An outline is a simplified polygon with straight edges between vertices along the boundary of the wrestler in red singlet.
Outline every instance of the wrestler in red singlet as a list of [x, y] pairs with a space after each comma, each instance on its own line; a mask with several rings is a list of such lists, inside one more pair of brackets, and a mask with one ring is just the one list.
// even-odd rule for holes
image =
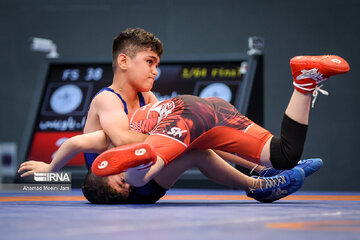
[[155, 151], [167, 164], [185, 151], [193, 148], [200, 149], [215, 149], [235, 153], [244, 158], [259, 164], [259, 160], [262, 148], [268, 139], [273, 136], [270, 132], [259, 126], [237, 111], [237, 109], [229, 103], [221, 99], [213, 97], [203, 99], [195, 96], [187, 95], [183, 95], [171, 99], [144, 106], [136, 111], [129, 122], [132, 130], [144, 133], [149, 133], [150, 135], [145, 142], [151, 145]]

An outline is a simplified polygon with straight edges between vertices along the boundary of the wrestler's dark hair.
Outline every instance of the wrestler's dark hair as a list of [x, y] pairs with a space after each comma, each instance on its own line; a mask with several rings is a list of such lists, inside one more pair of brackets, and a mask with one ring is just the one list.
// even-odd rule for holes
[[86, 176], [82, 187], [82, 191], [87, 200], [92, 203], [97, 204], [124, 204], [128, 202], [128, 199], [122, 195], [122, 193], [117, 191], [109, 186], [108, 182], [108, 178], [95, 175], [90, 169]]
[[113, 39], [112, 58], [112, 66], [114, 73], [117, 65], [117, 58], [120, 53], [125, 54], [132, 58], [136, 56], [139, 51], [143, 51], [149, 48], [153, 51], [157, 53], [160, 58], [163, 51], [163, 47], [161, 41], [155, 36], [151, 33], [143, 29], [139, 28], [128, 28], [122, 32], [117, 36]]

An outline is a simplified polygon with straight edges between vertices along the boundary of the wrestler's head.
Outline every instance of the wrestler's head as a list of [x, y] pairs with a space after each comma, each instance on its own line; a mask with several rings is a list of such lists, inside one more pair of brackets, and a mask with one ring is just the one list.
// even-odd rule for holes
[[105, 204], [116, 204], [127, 203], [129, 195], [131, 189], [130, 185], [125, 182], [124, 173], [103, 177], [95, 175], [90, 169], [82, 187], [82, 191], [84, 195], [90, 203]]
[[118, 54], [124, 54], [130, 57], [130, 58], [134, 58], [137, 54], [139, 52], [149, 49], [157, 54], [160, 59], [163, 50], [162, 43], [158, 38], [151, 33], [143, 29], [137, 28], [128, 28], [115, 37], [113, 41], [112, 56], [112, 63], [113, 71], [115, 72], [117, 68], [118, 62]]

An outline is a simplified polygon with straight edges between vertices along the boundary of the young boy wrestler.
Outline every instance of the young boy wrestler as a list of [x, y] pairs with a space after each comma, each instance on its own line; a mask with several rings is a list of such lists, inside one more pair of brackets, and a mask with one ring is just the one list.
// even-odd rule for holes
[[[84, 133], [90, 133], [99, 130], [103, 130], [110, 139], [112, 143], [116, 146], [138, 142], [143, 142], [147, 136], [130, 130], [128, 117], [138, 108], [147, 104], [158, 101], [151, 91], [156, 75], [158, 74], [157, 69], [163, 49], [161, 41], [152, 34], [142, 29], [136, 28], [129, 28], [124, 31], [114, 38], [112, 50], [112, 65], [114, 74], [112, 85], [101, 90], [93, 99], [89, 108], [84, 128]], [[85, 153], [86, 166], [91, 167], [92, 163], [98, 154], [94, 153]]]
[[[135, 112], [131, 120], [131, 129], [150, 134], [143, 144], [138, 144], [120, 147], [105, 152], [94, 162], [92, 169], [95, 174], [104, 176], [121, 172], [127, 170], [125, 177], [127, 182], [135, 186], [142, 186], [159, 173], [163, 167], [186, 150], [193, 149], [218, 149], [228, 152], [234, 152], [246, 159], [255, 163], [279, 169], [290, 169], [296, 165], [301, 155], [306, 135], [311, 101], [311, 94], [316, 98], [318, 91], [323, 93], [318, 84], [333, 75], [345, 73], [350, 69], [345, 59], [335, 56], [300, 56], [292, 59], [290, 63], [292, 68], [295, 89], [286, 110], [282, 125], [281, 138], [276, 138], [271, 133], [255, 124], [239, 113], [228, 103], [215, 98], [202, 99], [192, 96], [182, 96], [148, 106], [143, 107]], [[263, 201], [272, 201], [277, 198], [268, 199], [261, 196], [263, 191], [258, 189], [247, 194]], [[276, 179], [278, 186], [284, 180]], [[103, 143], [107, 136], [103, 136]], [[133, 171], [134, 166], [138, 169]]]

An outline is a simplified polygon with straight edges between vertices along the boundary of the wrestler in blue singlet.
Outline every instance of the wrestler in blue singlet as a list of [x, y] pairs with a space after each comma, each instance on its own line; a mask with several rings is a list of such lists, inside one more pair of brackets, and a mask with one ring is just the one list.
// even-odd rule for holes
[[[130, 193], [129, 198], [129, 203], [154, 203], [166, 194], [166, 190], [160, 186], [152, 179], [149, 183], [141, 187], [134, 187]], [[94, 161], [99, 154], [97, 153], [84, 153], [85, 162], [88, 169], [90, 169]], [[94, 97], [103, 91], [109, 91], [115, 93], [119, 97], [122, 102], [124, 106], [124, 113], [128, 114], [127, 104], [122, 97], [111, 88], [106, 87], [100, 90]], [[145, 101], [143, 96], [139, 91], [138, 95], [140, 106], [141, 107], [145, 105]]]

